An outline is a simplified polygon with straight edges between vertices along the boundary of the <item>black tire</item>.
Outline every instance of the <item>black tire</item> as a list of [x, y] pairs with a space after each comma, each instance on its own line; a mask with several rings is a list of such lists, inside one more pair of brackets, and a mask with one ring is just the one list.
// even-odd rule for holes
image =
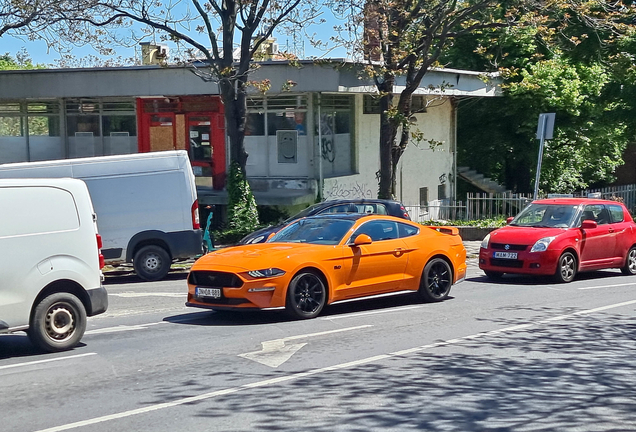
[[625, 275], [636, 275], [636, 246], [632, 246], [629, 250], [626, 256], [625, 265], [621, 268], [621, 272]]
[[169, 254], [161, 247], [154, 245], [148, 245], [150, 246], [145, 246], [138, 250], [133, 259], [133, 264], [136, 274], [141, 278], [147, 281], [156, 281], [164, 278], [168, 273], [172, 263]]
[[576, 258], [573, 253], [569, 252], [564, 252], [560, 257], [557, 264], [557, 268], [554, 277], [555, 281], [559, 283], [568, 283], [572, 281], [576, 275], [577, 271], [577, 263]]
[[325, 283], [319, 275], [311, 271], [301, 271], [292, 279], [287, 291], [286, 310], [291, 317], [298, 319], [308, 319], [313, 318], [320, 314], [326, 303], [327, 297], [327, 289]]
[[74, 295], [67, 293], [56, 293], [46, 297], [38, 303], [32, 315], [30, 326], [27, 332], [30, 339], [38, 348], [48, 352], [55, 352], [67, 350], [76, 346], [84, 334], [86, 327], [86, 310], [81, 301]]
[[484, 272], [487, 278], [493, 280], [500, 280], [502, 277], [504, 273], [500, 272], [488, 271], [484, 270]]
[[427, 263], [423, 271], [418, 292], [420, 297], [425, 301], [430, 302], [438, 302], [448, 298], [453, 281], [453, 274], [450, 265], [444, 259], [438, 258], [434, 258]]

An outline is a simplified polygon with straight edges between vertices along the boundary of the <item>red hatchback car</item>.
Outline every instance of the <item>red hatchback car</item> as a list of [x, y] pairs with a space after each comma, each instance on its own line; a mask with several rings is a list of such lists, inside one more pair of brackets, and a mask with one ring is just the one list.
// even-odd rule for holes
[[573, 198], [559, 198], [538, 200], [531, 203], [504, 227], [496, 230], [485, 237], [481, 245], [479, 257], [479, 266], [490, 279], [498, 279], [505, 273], [511, 273], [533, 275], [553, 275], [558, 282], [571, 282], [578, 272], [612, 268], [620, 268], [625, 275], [636, 275], [636, 225], [625, 206], [619, 202], [595, 199]]

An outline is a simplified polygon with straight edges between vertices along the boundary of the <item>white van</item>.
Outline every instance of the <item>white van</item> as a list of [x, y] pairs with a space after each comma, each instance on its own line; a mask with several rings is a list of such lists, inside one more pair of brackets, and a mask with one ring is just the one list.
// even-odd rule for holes
[[[198, 205], [194, 175], [186, 151], [179, 150], [123, 155], [8, 164], [0, 165], [0, 178], [47, 178], [69, 177], [82, 179], [88, 187], [98, 217], [97, 224], [103, 239], [103, 254], [107, 264], [114, 265], [132, 261], [136, 272], [143, 280], [159, 280], [167, 275], [173, 260], [193, 257], [202, 253], [202, 235], [199, 224]], [[38, 206], [38, 202], [33, 202], [32, 206]]]
[[71, 348], [79, 342], [86, 328], [86, 317], [102, 313], [106, 310], [108, 302], [106, 291], [102, 285], [102, 273], [103, 259], [99, 250], [101, 241], [95, 221], [95, 215], [86, 185], [81, 180], [67, 179], [20, 179], [0, 180], [0, 333], [26, 331], [33, 342], [42, 349], [53, 352]]

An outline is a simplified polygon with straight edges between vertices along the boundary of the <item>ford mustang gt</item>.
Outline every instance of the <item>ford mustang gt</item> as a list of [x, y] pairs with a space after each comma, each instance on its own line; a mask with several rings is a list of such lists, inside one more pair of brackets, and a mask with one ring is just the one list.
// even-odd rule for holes
[[219, 310], [270, 309], [286, 309], [293, 317], [302, 319], [316, 317], [325, 306], [336, 302], [389, 293], [417, 292], [423, 300], [433, 302], [447, 299], [452, 285], [464, 280], [466, 273], [466, 251], [455, 227], [429, 227], [391, 216], [356, 214], [332, 214], [307, 217], [293, 222], [276, 233], [268, 242], [227, 248], [209, 253], [195, 262], [188, 276], [188, 295], [187, 306]]

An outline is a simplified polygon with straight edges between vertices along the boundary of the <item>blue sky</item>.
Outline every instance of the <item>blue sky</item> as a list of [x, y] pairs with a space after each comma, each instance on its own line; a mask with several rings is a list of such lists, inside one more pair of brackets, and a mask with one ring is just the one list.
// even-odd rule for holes
[[[0, 55], [7, 53], [14, 57], [20, 50], [25, 49], [35, 64], [54, 65], [56, 60], [60, 58], [59, 54], [52, 50], [48, 51], [45, 41], [30, 41], [25, 38], [20, 39], [6, 34], [0, 40]], [[324, 52], [315, 49], [305, 40], [304, 45], [305, 57], [313, 56], [318, 57], [343, 58], [347, 56], [345, 49], [341, 48], [330, 51], [326, 56]], [[337, 21], [330, 12], [326, 12], [324, 16], [328, 21], [324, 24], [311, 30], [324, 40], [328, 39], [332, 32], [333, 26]], [[72, 52], [74, 57], [79, 58], [85, 57], [90, 55], [99, 56], [98, 52], [88, 46], [82, 47], [74, 48]], [[118, 57], [125, 58], [139, 58], [140, 54], [135, 52], [135, 48], [116, 47]], [[293, 44], [292, 37], [284, 35], [276, 35], [278, 44], [282, 48], [288, 43]], [[152, 42], [149, 38], [147, 41]]]

